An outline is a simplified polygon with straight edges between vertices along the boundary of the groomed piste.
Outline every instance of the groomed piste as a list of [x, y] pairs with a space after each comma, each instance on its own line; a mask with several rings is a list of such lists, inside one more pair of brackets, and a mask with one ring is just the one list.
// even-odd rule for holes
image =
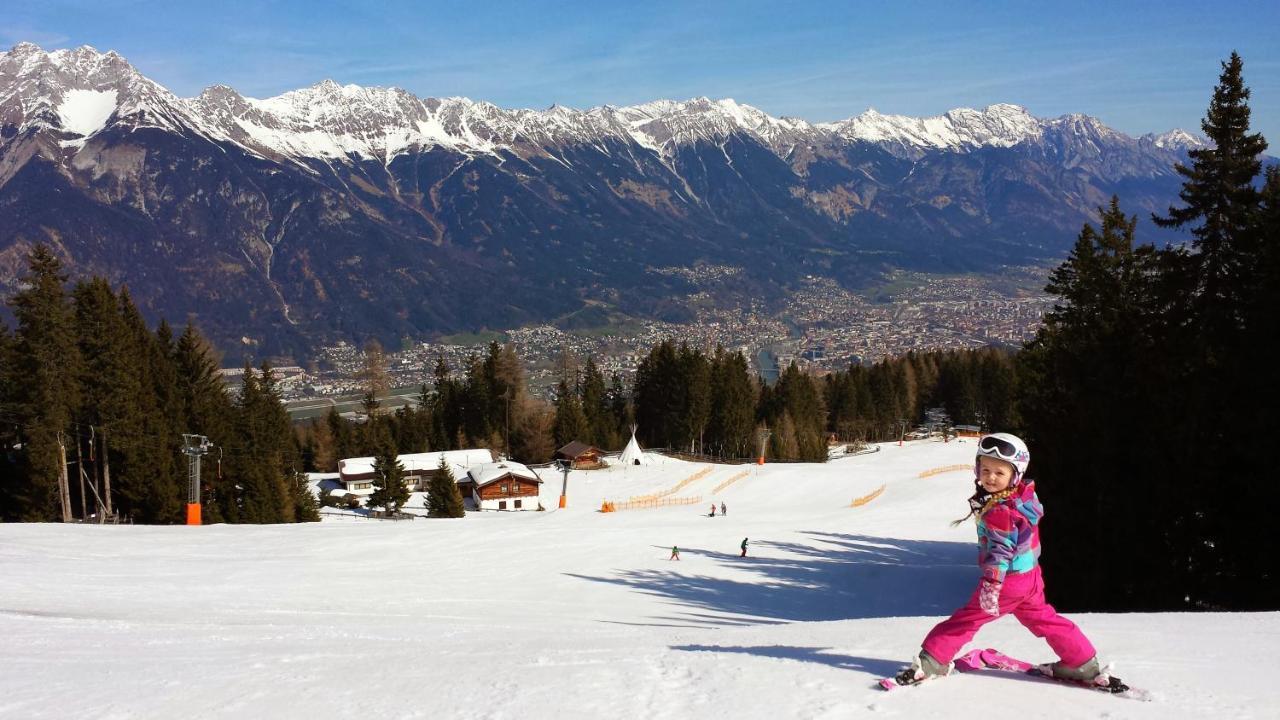
[[[923, 441], [821, 464], [708, 465], [652, 456], [654, 464], [570, 473], [567, 508], [556, 509], [563, 478], [557, 471], [543, 471], [542, 512], [470, 513], [465, 519], [388, 522], [334, 515], [309, 525], [169, 527], [0, 524], [0, 717], [5, 718], [715, 718], [992, 718], [1260, 718], [1280, 715], [1280, 687], [1264, 680], [1280, 670], [1273, 646], [1280, 637], [1280, 613], [1072, 615], [1126, 680], [1154, 692], [1153, 702], [1135, 703], [1075, 688], [995, 675], [965, 675], [887, 694], [873, 685], [909, 659], [932, 624], [964, 601], [977, 581], [972, 524], [948, 525], [963, 514], [972, 479], [966, 470], [927, 471], [972, 462], [973, 442]], [[1048, 648], [1009, 618], [984, 628], [974, 643], [1034, 661], [1053, 659]], [[703, 496], [702, 504], [600, 513], [602, 502], [659, 493], [708, 468], [677, 495]], [[1054, 553], [1053, 516], [1071, 508], [1049, 506], [1045, 518], [1044, 555]], [[726, 503], [728, 516], [707, 517], [710, 502]], [[738, 557], [742, 538], [751, 538], [748, 558]], [[668, 560], [673, 544], [681, 549], [680, 561]]]

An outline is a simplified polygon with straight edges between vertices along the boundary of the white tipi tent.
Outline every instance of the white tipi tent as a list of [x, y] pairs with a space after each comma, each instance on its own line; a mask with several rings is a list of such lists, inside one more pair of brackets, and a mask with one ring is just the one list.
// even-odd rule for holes
[[631, 426], [632, 434], [630, 440], [619, 458], [620, 464], [624, 466], [641, 465], [647, 465], [651, 463], [650, 458], [644, 454], [636, 439], [636, 425]]

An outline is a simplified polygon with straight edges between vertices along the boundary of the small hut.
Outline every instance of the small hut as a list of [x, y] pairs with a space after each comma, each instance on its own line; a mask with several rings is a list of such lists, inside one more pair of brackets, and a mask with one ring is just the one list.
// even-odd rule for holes
[[555, 458], [569, 461], [572, 469], [596, 469], [602, 467], [600, 451], [594, 447], [575, 440], [556, 451]]

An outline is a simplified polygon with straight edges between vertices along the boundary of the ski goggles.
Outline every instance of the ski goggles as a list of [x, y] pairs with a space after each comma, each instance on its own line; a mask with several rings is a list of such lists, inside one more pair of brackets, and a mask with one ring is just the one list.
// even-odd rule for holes
[[1001, 459], [1012, 462], [1019, 459], [1019, 449], [1013, 444], [1000, 438], [993, 436], [984, 436], [979, 443], [979, 450], [985, 454], [991, 454]]

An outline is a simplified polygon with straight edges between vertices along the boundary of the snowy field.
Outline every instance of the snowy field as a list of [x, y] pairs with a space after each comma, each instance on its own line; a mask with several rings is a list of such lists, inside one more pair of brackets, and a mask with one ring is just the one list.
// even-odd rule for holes
[[[1264, 680], [1280, 673], [1280, 613], [1083, 615], [1073, 616], [1126, 681], [1154, 692], [1154, 702], [1143, 703], [1031, 679], [971, 674], [886, 693], [873, 685], [912, 656], [929, 627], [965, 600], [977, 578], [972, 524], [951, 528], [947, 522], [964, 514], [971, 481], [965, 470], [918, 478], [920, 472], [972, 461], [973, 443], [927, 441], [818, 465], [710, 466], [667, 460], [660, 465], [570, 474], [567, 510], [555, 510], [561, 475], [544, 471], [543, 512], [470, 514], [465, 519], [394, 522], [338, 517], [296, 526], [127, 527], [0, 524], [0, 718], [35, 718], [731, 718], [1272, 718], [1280, 717], [1280, 685]], [[975, 641], [1036, 662], [1052, 659], [1048, 648], [1008, 617], [984, 629]], [[706, 467], [714, 468], [675, 494], [705, 498], [696, 505], [600, 514], [600, 503], [669, 489]], [[706, 517], [712, 498], [728, 505], [728, 517]], [[849, 505], [884, 485], [884, 492], [859, 508]], [[748, 474], [714, 495], [713, 488], [745, 470]], [[750, 537], [750, 558], [738, 557], [742, 537]], [[682, 561], [667, 560], [673, 543], [681, 547]]]

